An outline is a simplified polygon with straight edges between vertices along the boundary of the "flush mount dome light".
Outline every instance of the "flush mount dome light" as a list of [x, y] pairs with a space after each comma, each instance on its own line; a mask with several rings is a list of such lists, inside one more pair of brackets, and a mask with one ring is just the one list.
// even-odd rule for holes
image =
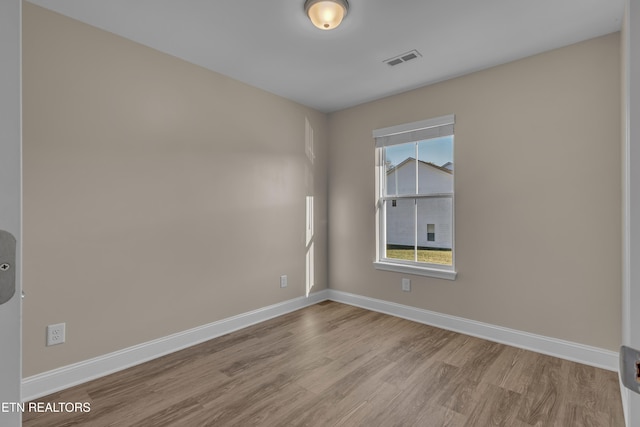
[[343, 19], [347, 14], [349, 7], [347, 0], [306, 0], [304, 5], [305, 11], [312, 22], [317, 28], [324, 30], [330, 30], [339, 26]]

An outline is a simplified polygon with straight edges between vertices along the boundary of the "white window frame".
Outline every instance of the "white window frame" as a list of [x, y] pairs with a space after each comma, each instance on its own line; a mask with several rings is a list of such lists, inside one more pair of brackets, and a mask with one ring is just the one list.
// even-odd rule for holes
[[[397, 195], [389, 196], [385, 195], [386, 175], [384, 148], [389, 146], [411, 142], [417, 142], [443, 136], [454, 135], [453, 128], [455, 120], [455, 115], [448, 115], [430, 119], [374, 130], [373, 135], [376, 142], [376, 256], [374, 263], [375, 269], [451, 280], [455, 280], [457, 273], [455, 269], [455, 173], [453, 174], [454, 182], [453, 194], [441, 195]], [[434, 196], [441, 197], [452, 197], [451, 239], [452, 247], [452, 266], [388, 258], [383, 257], [386, 252], [386, 230], [385, 203], [393, 199], [420, 199]]]

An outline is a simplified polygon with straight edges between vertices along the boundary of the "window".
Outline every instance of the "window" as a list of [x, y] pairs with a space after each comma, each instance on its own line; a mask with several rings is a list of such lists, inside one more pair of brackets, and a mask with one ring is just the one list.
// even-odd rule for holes
[[454, 161], [453, 157], [454, 115], [375, 130], [373, 134], [376, 141], [377, 159], [377, 221], [378, 227], [376, 268], [455, 280], [454, 257]]
[[430, 242], [435, 242], [435, 224], [427, 224], [427, 241]]

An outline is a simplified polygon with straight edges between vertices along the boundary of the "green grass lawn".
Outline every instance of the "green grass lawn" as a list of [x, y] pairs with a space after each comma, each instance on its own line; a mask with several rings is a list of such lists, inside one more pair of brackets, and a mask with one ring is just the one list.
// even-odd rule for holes
[[[452, 251], [436, 250], [417, 250], [417, 257], [419, 262], [423, 262], [446, 265], [452, 265]], [[387, 249], [386, 254], [386, 258], [407, 260], [414, 261], [414, 251], [411, 249]]]

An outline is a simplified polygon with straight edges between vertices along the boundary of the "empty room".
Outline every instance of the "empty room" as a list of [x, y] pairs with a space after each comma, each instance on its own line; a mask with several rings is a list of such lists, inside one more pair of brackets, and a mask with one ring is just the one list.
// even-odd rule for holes
[[0, 424], [30, 426], [634, 426], [640, 422], [640, 314], [633, 309], [640, 301], [640, 244], [636, 165], [640, 165], [634, 106], [640, 99], [633, 77], [640, 71], [640, 55], [631, 47], [640, 34], [640, 9], [627, 0], [459, 1], [309, 0], [237, 1], [10, 0], [0, 10], [3, 33], [3, 136], [0, 166], [5, 196], [0, 205], [0, 320], [4, 323], [0, 395]]

